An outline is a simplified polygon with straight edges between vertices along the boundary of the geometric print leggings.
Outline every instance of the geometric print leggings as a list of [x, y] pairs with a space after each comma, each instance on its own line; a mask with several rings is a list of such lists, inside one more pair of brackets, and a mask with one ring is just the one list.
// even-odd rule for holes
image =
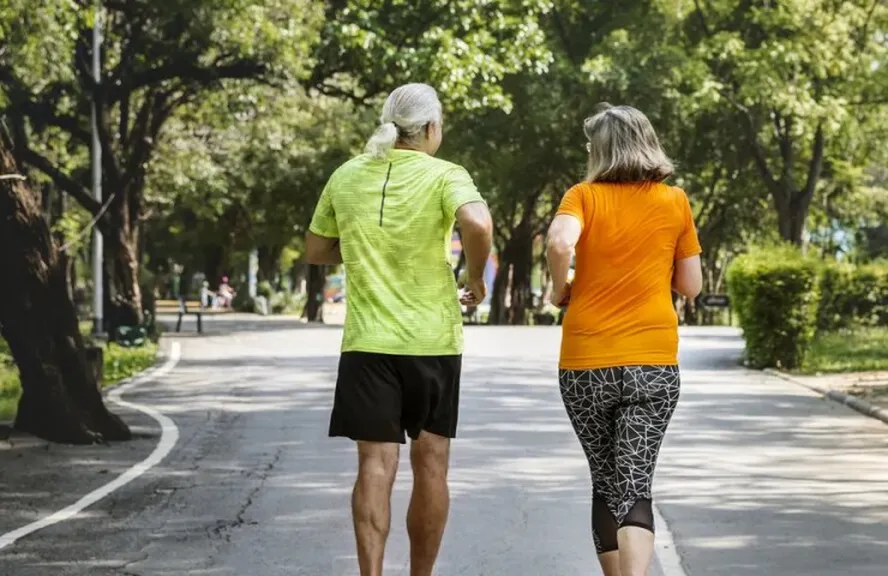
[[598, 554], [617, 550], [617, 531], [623, 526], [635, 526], [654, 531], [652, 503], [652, 481], [660, 447], [680, 395], [680, 374], [677, 366], [627, 366], [592, 370], [561, 370], [559, 376], [562, 398], [571, 422], [588, 460], [592, 481], [592, 532]]

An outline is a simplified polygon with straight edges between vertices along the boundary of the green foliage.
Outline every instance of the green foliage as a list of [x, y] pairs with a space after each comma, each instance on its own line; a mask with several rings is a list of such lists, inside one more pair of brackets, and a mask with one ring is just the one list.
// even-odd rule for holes
[[855, 316], [855, 304], [856, 300], [853, 288], [856, 267], [846, 263], [829, 263], [824, 265], [820, 280], [820, 301], [818, 306], [817, 325], [818, 331], [832, 331], [848, 327], [853, 323]]
[[862, 328], [851, 330], [840, 330], [818, 335], [806, 356], [802, 367], [804, 372], [811, 373], [849, 372], [879, 370], [888, 370], [888, 328]]
[[10, 417], [14, 414], [17, 403], [21, 393], [18, 377], [18, 372], [16, 368], [7, 344], [3, 338], [0, 338], [0, 421]]
[[728, 289], [744, 333], [747, 358], [750, 365], [757, 368], [772, 367], [795, 369], [803, 362], [805, 353], [815, 334], [817, 316], [818, 290], [818, 264], [801, 255], [795, 248], [782, 246], [774, 248], [757, 249], [735, 259], [728, 270], [727, 277]]
[[236, 294], [232, 302], [232, 307], [235, 311], [249, 313], [255, 313], [255, 301], [246, 290], [239, 290]]
[[265, 280], [258, 283], [257, 290], [257, 295], [270, 299], [275, 295], [275, 291], [273, 287], [269, 281]]
[[[158, 346], [154, 343], [150, 343], [138, 348], [126, 348], [111, 344], [104, 350], [104, 386], [109, 386], [131, 377], [153, 366], [156, 360]], [[14, 364], [6, 342], [0, 337], [0, 421], [14, 417], [21, 391], [18, 371]]]
[[273, 295], [270, 299], [271, 314], [300, 314], [305, 304], [305, 298], [298, 296], [294, 293], [289, 291], [282, 291]]
[[857, 326], [888, 326], [888, 262], [879, 262], [870, 264], [855, 266], [849, 264], [833, 263], [824, 265], [820, 282], [820, 301], [818, 309], [818, 330], [829, 331]]
[[325, 21], [316, 51], [313, 77], [321, 80], [314, 85], [327, 94], [345, 93], [364, 99], [386, 92], [398, 84], [413, 81], [423, 81], [438, 88], [450, 110], [461, 109], [508, 108], [509, 100], [500, 85], [506, 76], [521, 71], [543, 72], [551, 59], [538, 19], [552, 7], [548, 0], [401, 0], [381, 3], [370, 0], [351, 0], [326, 3]]
[[157, 344], [149, 342], [139, 347], [124, 347], [111, 343], [104, 351], [104, 386], [109, 386], [131, 377], [153, 366], [156, 360], [158, 348]]

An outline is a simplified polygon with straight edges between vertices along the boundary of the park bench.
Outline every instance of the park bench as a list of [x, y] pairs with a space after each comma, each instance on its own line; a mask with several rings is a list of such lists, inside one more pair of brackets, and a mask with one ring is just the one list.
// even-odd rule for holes
[[180, 332], [183, 316], [190, 315], [196, 316], [198, 333], [202, 333], [202, 319], [204, 314], [208, 314], [212, 315], [229, 313], [233, 310], [229, 308], [214, 309], [203, 307], [199, 301], [182, 299], [180, 300], [157, 300], [155, 303], [155, 315], [166, 314], [178, 314], [178, 319], [175, 332]]

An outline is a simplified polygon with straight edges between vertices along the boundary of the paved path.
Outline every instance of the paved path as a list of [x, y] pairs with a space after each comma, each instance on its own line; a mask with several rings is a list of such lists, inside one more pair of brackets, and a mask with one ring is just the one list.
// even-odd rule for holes
[[[30, 576], [73, 575], [355, 575], [356, 571], [348, 504], [356, 459], [350, 442], [325, 438], [340, 331], [333, 328], [305, 328], [286, 320], [244, 322], [214, 318], [207, 336], [182, 335], [183, 362], [164, 382], [147, 384], [126, 399], [152, 405], [174, 418], [182, 433], [178, 445], [163, 464], [89, 510], [86, 516], [32, 535], [0, 554], [0, 575]], [[888, 429], [842, 407], [823, 402], [800, 387], [736, 368], [740, 342], [730, 330], [685, 331], [683, 336], [684, 392], [659, 468], [656, 491], [689, 576], [719, 575], [884, 574], [888, 559]], [[558, 329], [477, 327], [468, 329], [460, 431], [452, 466], [453, 510], [438, 572], [439, 576], [520, 576], [597, 574], [589, 532], [588, 470], [559, 401], [554, 367], [559, 337]], [[113, 447], [43, 449], [41, 443], [21, 443], [0, 450], [0, 534], [68, 504], [148, 453], [156, 443], [157, 427], [141, 416], [128, 414], [141, 436], [135, 442]], [[395, 493], [393, 531], [387, 556], [388, 575], [406, 574], [407, 545], [403, 523], [410, 483], [405, 453]]]

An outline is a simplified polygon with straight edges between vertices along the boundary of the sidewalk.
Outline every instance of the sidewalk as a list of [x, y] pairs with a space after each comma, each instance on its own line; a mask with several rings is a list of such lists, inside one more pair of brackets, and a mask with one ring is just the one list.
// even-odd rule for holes
[[888, 424], [888, 372], [882, 371], [820, 375], [800, 375], [788, 374], [773, 370], [766, 370], [771, 374], [793, 383], [799, 384], [816, 392], [831, 400], [847, 406], [867, 416], [874, 418]]

